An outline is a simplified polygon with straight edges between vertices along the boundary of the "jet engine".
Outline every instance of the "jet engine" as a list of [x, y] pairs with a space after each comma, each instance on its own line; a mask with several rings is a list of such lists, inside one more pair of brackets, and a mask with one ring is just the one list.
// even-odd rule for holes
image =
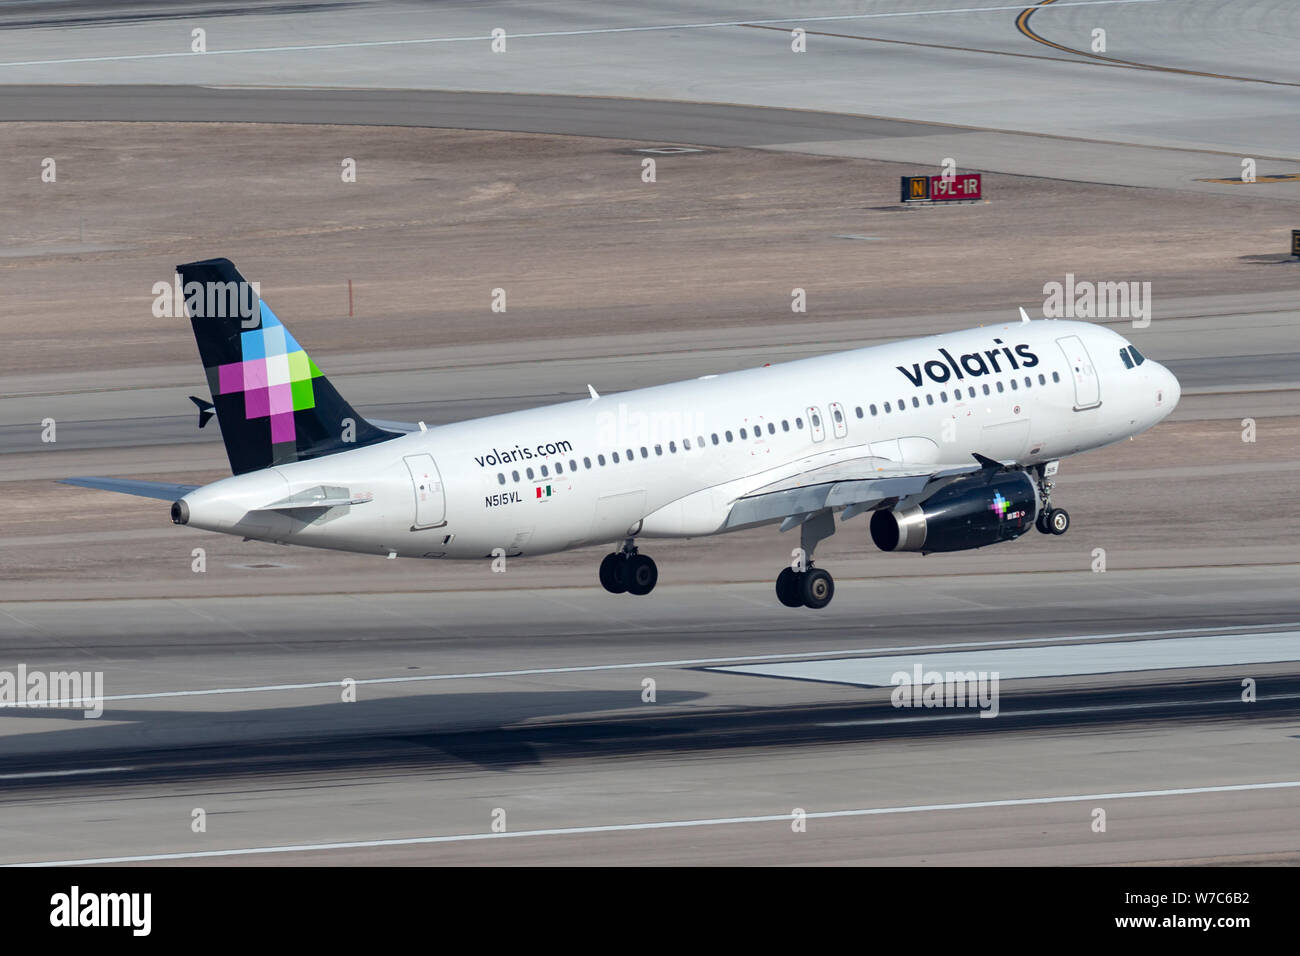
[[1025, 472], [1014, 471], [966, 476], [953, 481], [919, 503], [902, 508], [874, 511], [870, 524], [870, 534], [875, 545], [883, 551], [946, 552], [972, 549], [1017, 538], [1034, 525], [1039, 505], [1034, 480]]

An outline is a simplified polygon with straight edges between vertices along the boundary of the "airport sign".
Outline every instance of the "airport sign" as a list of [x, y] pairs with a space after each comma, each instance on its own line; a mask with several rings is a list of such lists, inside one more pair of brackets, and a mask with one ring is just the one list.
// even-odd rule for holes
[[930, 203], [936, 202], [975, 201], [982, 199], [982, 179], [979, 173], [921, 176], [906, 176], [900, 178], [900, 201]]

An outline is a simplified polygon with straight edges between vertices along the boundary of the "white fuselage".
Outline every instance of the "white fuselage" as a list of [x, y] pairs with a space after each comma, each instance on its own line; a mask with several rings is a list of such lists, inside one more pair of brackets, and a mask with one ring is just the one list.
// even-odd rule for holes
[[[348, 452], [227, 478], [185, 496], [191, 526], [284, 543], [397, 556], [465, 558], [544, 553], [636, 536], [691, 537], [723, 531], [734, 500], [757, 489], [831, 463], [870, 457], [908, 465], [967, 466], [973, 453], [1021, 466], [1055, 460], [1127, 438], [1156, 424], [1173, 410], [1181, 393], [1173, 374], [1153, 360], [1129, 368], [1119, 352], [1128, 342], [1110, 329], [1081, 322], [1035, 321], [943, 334], [440, 426]], [[324, 509], [264, 510], [270, 504], [323, 487], [361, 502]]]

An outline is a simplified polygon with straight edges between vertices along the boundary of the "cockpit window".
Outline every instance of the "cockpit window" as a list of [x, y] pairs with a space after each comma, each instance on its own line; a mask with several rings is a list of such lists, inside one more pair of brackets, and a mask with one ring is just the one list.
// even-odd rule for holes
[[1135, 346], [1130, 345], [1129, 349], [1133, 357], [1135, 364], [1140, 366], [1146, 359], [1138, 350]]
[[1127, 347], [1120, 349], [1120, 355], [1127, 369], [1131, 369], [1134, 367], [1134, 363], [1130, 355]]

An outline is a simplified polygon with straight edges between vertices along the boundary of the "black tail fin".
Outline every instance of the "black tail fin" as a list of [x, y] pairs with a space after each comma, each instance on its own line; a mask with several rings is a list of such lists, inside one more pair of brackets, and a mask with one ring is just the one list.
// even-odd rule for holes
[[245, 281], [229, 260], [220, 258], [178, 265], [183, 294], [232, 469], [236, 475], [284, 463], [321, 457], [397, 437], [396, 433], [381, 430], [355, 413], [261, 298], [256, 286]]

